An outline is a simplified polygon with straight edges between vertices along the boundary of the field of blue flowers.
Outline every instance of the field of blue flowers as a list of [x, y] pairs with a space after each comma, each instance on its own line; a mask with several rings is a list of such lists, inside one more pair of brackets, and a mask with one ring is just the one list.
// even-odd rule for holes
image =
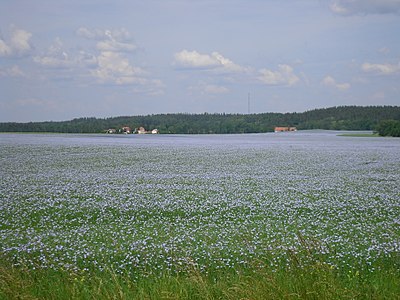
[[[185, 273], [194, 267], [204, 274], [220, 270], [267, 267], [273, 270], [288, 264], [288, 253], [294, 254], [309, 251], [332, 269], [341, 269], [350, 272], [374, 272], [383, 260], [398, 257], [400, 250], [400, 140], [391, 138], [371, 138], [341, 137], [331, 132], [302, 132], [277, 134], [181, 136], [177, 135], [141, 136], [1, 134], [0, 142], [0, 254], [14, 266], [32, 269], [49, 269], [82, 272], [99, 271], [108, 269], [137, 278], [156, 275]], [[298, 263], [307, 265], [307, 255]]]

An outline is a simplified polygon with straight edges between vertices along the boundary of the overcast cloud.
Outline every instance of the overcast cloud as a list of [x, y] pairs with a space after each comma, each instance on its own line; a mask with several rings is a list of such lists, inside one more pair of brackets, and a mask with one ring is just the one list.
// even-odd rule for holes
[[0, 122], [16, 121], [66, 120], [78, 117], [102, 117], [180, 112], [197, 113], [247, 113], [249, 93], [252, 113], [300, 111], [339, 105], [400, 105], [400, 0], [290, 0], [286, 1], [234, 0], [152, 0], [148, 1], [96, 0], [79, 1], [75, 0], [39, 1], [16, 0], [0, 2]]

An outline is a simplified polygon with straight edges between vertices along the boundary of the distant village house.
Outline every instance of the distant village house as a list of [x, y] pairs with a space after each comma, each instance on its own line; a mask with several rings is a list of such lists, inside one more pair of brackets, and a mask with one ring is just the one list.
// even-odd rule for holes
[[127, 126], [123, 127], [122, 128], [122, 132], [126, 134], [130, 134], [131, 132], [131, 128]]
[[146, 134], [147, 132], [144, 127], [139, 127], [139, 129], [137, 131], [138, 134]]
[[116, 133], [116, 129], [111, 129], [113, 128], [107, 130], [108, 135], [109, 134], [115, 134]]
[[158, 129], [154, 129], [150, 131], [145, 131], [147, 130], [143, 127], [135, 128], [134, 132], [130, 127], [126, 126], [123, 127], [117, 130], [112, 128], [106, 130], [105, 132], [109, 134], [114, 134], [118, 133], [129, 134], [135, 133], [140, 134], [157, 134], [159, 133]]
[[147, 130], [143, 127], [139, 127], [139, 129], [137, 131], [138, 134], [157, 134], [159, 133], [158, 129], [154, 129], [150, 131], [145, 131]]
[[275, 127], [274, 132], [292, 132], [297, 131], [297, 128], [295, 127]]

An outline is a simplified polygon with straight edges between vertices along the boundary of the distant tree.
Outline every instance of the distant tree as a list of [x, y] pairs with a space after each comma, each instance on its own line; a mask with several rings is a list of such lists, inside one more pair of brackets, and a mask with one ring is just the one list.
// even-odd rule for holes
[[400, 121], [394, 120], [384, 120], [380, 122], [377, 127], [377, 131], [381, 136], [385, 136], [400, 137]]

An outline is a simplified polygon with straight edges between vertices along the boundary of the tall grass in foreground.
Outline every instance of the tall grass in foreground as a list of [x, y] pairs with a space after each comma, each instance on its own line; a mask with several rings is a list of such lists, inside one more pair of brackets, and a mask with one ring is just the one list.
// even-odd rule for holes
[[[265, 267], [259, 268], [256, 261], [253, 266], [234, 270], [230, 269], [214, 271], [207, 274], [200, 272], [194, 265], [184, 273], [178, 274], [165, 274], [161, 276], [145, 277], [135, 280], [127, 275], [118, 274], [111, 269], [103, 271], [75, 272], [63, 270], [16, 268], [3, 259], [0, 266], [0, 299], [400, 299], [400, 275], [396, 260], [381, 262], [376, 265], [376, 271], [371, 272], [348, 270], [339, 270], [317, 259], [307, 250], [303, 253], [287, 252], [288, 263], [283, 267], [275, 271]], [[304, 257], [309, 263], [303, 265]]]

